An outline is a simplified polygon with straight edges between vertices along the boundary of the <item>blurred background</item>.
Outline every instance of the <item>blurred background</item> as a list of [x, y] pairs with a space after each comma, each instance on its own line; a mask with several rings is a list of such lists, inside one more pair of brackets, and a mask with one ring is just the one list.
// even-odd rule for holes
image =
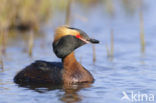
[[[103, 103], [103, 101], [110, 103], [121, 103], [120, 97], [122, 97], [122, 91], [140, 91], [143, 93], [152, 93], [156, 95], [156, 89], [155, 85], [156, 77], [155, 67], [156, 47], [155, 35], [156, 29], [156, 12], [155, 0], [0, 0], [0, 92], [0, 103], [10, 103], [14, 101], [17, 103], [22, 101], [26, 103], [29, 99], [29, 103], [42, 103], [43, 101], [47, 103], [55, 102], [62, 103], [72, 103], [79, 102], [84, 103], [88, 102], [97, 103]], [[68, 92], [61, 89], [53, 90], [45, 88], [22, 88], [13, 83], [13, 78], [18, 71], [34, 61], [39, 59], [49, 61], [62, 61], [57, 58], [53, 52], [52, 47], [53, 36], [55, 28], [61, 25], [67, 25], [84, 30], [88, 35], [101, 41], [99, 45], [86, 45], [76, 50], [76, 56], [79, 62], [81, 62], [93, 75], [96, 81], [90, 88], [81, 88]]]

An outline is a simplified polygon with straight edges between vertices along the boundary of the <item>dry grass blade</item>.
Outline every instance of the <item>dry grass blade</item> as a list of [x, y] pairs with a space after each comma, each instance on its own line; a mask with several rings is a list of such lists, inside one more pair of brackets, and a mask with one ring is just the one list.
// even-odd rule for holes
[[110, 59], [113, 60], [114, 56], [114, 30], [112, 28], [111, 33], [111, 41], [109, 42], [111, 42], [110, 55]]
[[106, 43], [106, 45], [107, 57], [109, 58], [110, 57], [110, 53], [108, 45]]
[[68, 3], [66, 11], [66, 18], [65, 23], [66, 25], [70, 25], [71, 15], [71, 8], [72, 0], [68, 0]]
[[29, 35], [28, 48], [28, 49], [29, 56], [32, 56], [32, 51], [34, 44], [34, 32], [32, 30]]
[[114, 55], [114, 32], [112, 28], [111, 33], [111, 56], [113, 59]]
[[144, 53], [145, 52], [145, 48], [146, 44], [145, 41], [144, 28], [144, 23], [143, 14], [141, 10], [140, 13], [140, 39], [141, 49], [141, 53]]
[[6, 49], [7, 37], [7, 31], [5, 30], [1, 30], [0, 37], [0, 41], [1, 49], [1, 53], [2, 55], [6, 53]]
[[2, 52], [2, 37], [3, 33], [2, 35], [2, 30], [0, 30], [0, 67], [1, 65], [0, 69], [4, 70], [3, 69], [3, 65]]
[[[0, 57], [0, 67], [1, 65], [0, 70], [1, 68], [3, 72], [4, 68], [4, 65], [2, 57]], [[0, 56], [1, 56], [1, 55], [0, 54]]]
[[114, 32], [112, 28], [111, 32], [110, 37], [111, 35], [110, 40], [110, 49], [106, 43], [106, 45], [107, 55], [108, 59], [113, 60], [114, 56]]
[[96, 61], [96, 50], [95, 45], [92, 45], [93, 53], [93, 63], [97, 62]]

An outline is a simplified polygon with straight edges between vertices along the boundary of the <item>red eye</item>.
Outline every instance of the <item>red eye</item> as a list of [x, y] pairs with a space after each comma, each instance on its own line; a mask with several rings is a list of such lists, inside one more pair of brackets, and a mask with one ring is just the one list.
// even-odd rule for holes
[[77, 36], [76, 34], [76, 38], [78, 38], [78, 39], [82, 37], [78, 34]]

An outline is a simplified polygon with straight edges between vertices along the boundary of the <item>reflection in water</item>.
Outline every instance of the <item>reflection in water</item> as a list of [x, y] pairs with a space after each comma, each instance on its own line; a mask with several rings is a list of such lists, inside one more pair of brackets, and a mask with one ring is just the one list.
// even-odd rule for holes
[[63, 90], [64, 94], [60, 96], [59, 94], [59, 99], [64, 102], [67, 103], [71, 103], [80, 102], [82, 100], [82, 96], [77, 93], [82, 89], [91, 87], [91, 84], [89, 83], [84, 83], [82, 84], [72, 84], [56, 85], [49, 85], [43, 84], [37, 85], [39, 84], [33, 85], [35, 84], [31, 85], [19, 85], [20, 87], [24, 87], [35, 91], [39, 93], [45, 93], [49, 91], [56, 90], [56, 89]]
[[20, 87], [22, 87], [30, 89], [35, 91], [39, 93], [45, 93], [52, 90], [60, 89], [63, 87], [60, 85], [56, 85], [42, 84], [33, 84], [29, 85], [25, 84], [16, 84]]
[[68, 85], [64, 85], [63, 88], [64, 92], [65, 92], [61, 98], [59, 99], [62, 101], [66, 103], [73, 103], [78, 102], [82, 100], [82, 98], [78, 93], [81, 89], [86, 88], [92, 87], [91, 86], [91, 84], [89, 83], [85, 83], [83, 84]]

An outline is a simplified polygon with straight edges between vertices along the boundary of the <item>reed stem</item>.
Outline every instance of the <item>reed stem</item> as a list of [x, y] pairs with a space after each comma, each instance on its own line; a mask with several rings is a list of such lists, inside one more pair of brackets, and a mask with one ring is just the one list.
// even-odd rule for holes
[[110, 46], [109, 48], [107, 44], [106, 43], [106, 47], [107, 55], [108, 59], [113, 60], [114, 56], [114, 30], [112, 28], [110, 35]]
[[34, 44], [34, 32], [32, 30], [29, 35], [28, 48], [28, 49], [29, 56], [32, 56], [32, 51]]
[[1, 45], [0, 51], [2, 55], [5, 55], [6, 51], [7, 37], [7, 30], [5, 29], [1, 29], [0, 32], [0, 47]]
[[108, 59], [110, 57], [110, 53], [109, 48], [107, 43], [106, 45], [107, 57]]
[[93, 55], [93, 63], [97, 62], [96, 61], [96, 50], [95, 45], [92, 45]]
[[4, 68], [4, 65], [3, 60], [1, 54], [0, 56], [0, 63], [1, 67], [0, 67], [2, 70], [3, 72]]
[[66, 18], [65, 23], [66, 25], [70, 25], [71, 20], [70, 22], [71, 18], [71, 8], [72, 0], [68, 0], [68, 2], [66, 12]]
[[141, 53], [144, 54], [145, 52], [145, 45], [146, 47], [145, 39], [144, 26], [143, 12], [141, 10], [140, 12], [140, 41], [141, 49]]
[[114, 32], [112, 28], [111, 33], [111, 56], [113, 59], [114, 55]]

